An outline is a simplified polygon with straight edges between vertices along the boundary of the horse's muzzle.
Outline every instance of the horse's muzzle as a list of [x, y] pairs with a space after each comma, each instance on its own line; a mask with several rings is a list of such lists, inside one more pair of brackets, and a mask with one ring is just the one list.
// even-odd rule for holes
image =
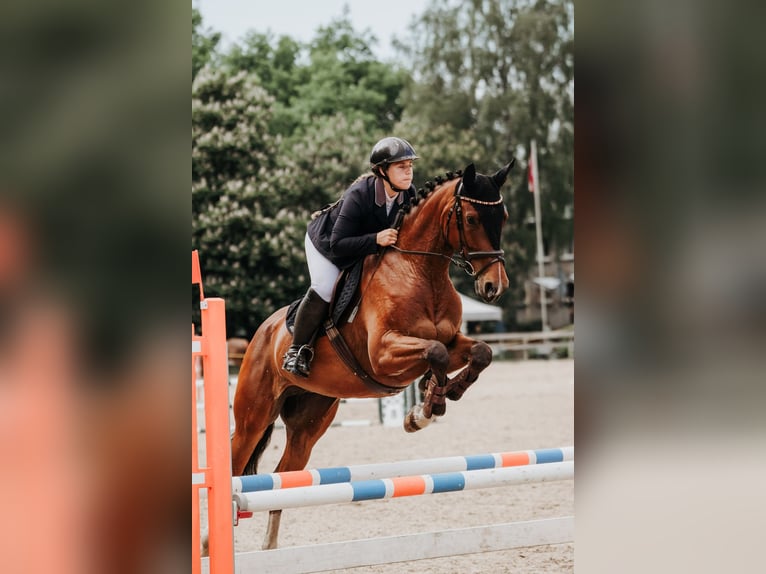
[[474, 288], [477, 295], [483, 300], [488, 303], [496, 301], [508, 287], [508, 279], [503, 259], [496, 259], [481, 269], [481, 271], [475, 274]]

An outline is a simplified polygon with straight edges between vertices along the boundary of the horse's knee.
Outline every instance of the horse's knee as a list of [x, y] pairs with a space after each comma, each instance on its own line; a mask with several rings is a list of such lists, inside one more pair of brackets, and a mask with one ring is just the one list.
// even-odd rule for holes
[[482, 341], [478, 341], [471, 347], [471, 361], [473, 366], [480, 370], [482, 370], [488, 366], [491, 362], [493, 353], [491, 347], [486, 343]]
[[445, 345], [438, 341], [432, 341], [426, 350], [425, 355], [426, 359], [429, 363], [433, 372], [441, 374], [445, 374], [448, 367], [450, 358], [449, 353]]

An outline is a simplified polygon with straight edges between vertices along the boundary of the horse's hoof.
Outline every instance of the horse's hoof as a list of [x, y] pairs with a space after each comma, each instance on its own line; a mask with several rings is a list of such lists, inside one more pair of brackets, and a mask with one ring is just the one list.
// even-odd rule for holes
[[432, 416], [443, 416], [446, 412], [446, 404], [442, 403], [438, 403], [434, 402], [432, 405]]
[[475, 381], [469, 382], [463, 381], [461, 380], [454, 383], [446, 394], [447, 399], [454, 401], [460, 400], [466, 391]]
[[413, 433], [426, 427], [432, 422], [432, 418], [427, 418], [423, 416], [421, 405], [415, 405], [409, 411], [404, 420], [403, 426], [405, 431], [409, 433]]

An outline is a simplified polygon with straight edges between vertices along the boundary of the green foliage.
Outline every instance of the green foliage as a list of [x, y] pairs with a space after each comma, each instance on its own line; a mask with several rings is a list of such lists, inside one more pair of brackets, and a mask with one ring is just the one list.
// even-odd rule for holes
[[304, 66], [300, 66], [298, 62], [303, 48], [298, 42], [286, 36], [279, 37], [276, 41], [271, 34], [263, 34], [250, 31], [246, 34], [241, 44], [235, 44], [222, 58], [223, 65], [232, 71], [244, 71], [257, 77], [261, 86], [274, 97], [276, 104], [289, 107], [291, 101], [297, 94], [298, 89], [308, 78], [309, 70]]
[[[259, 323], [284, 303], [286, 296], [297, 296], [299, 289], [304, 288], [307, 276], [302, 242], [308, 212], [299, 208], [287, 197], [275, 193], [283, 176], [278, 164], [278, 140], [269, 134], [267, 128], [270, 119], [273, 100], [245, 71], [232, 76], [221, 70], [202, 69], [192, 87], [192, 243], [200, 252], [204, 271], [206, 292], [226, 299], [228, 332], [251, 335]], [[289, 289], [296, 281], [300, 288]]]
[[[519, 161], [503, 191], [510, 216], [503, 238], [514, 292], [504, 298], [507, 319], [512, 320], [515, 302], [520, 299], [524, 276], [535, 259], [535, 232], [529, 221], [534, 216], [533, 197], [526, 189], [526, 161], [530, 140], [537, 139], [543, 231], [549, 251], [566, 248], [572, 243], [572, 220], [564, 217], [573, 206], [573, 8], [570, 0], [475, 0], [471, 2], [436, 0], [411, 27], [409, 37], [397, 43], [399, 51], [412, 62], [416, 75], [404, 94], [405, 118], [393, 131], [416, 128], [417, 137], [413, 140], [428, 160], [422, 163], [432, 168], [430, 153], [438, 159], [435, 168], [443, 161], [453, 161], [445, 168], [454, 169], [474, 160], [479, 170], [488, 173], [505, 164], [515, 155]], [[461, 288], [469, 285], [457, 272], [454, 277]]]
[[[253, 55], [282, 60], [282, 72], [292, 69], [296, 77], [304, 77], [309, 67], [301, 70], [293, 44], [281, 38], [275, 51], [253, 34], [247, 38], [248, 52], [239, 47], [225, 57], [226, 66], [203, 68], [194, 81], [192, 93], [192, 173], [193, 247], [200, 249], [205, 271], [206, 291], [226, 299], [229, 332], [250, 335], [270, 313], [300, 296], [309, 285], [303, 245], [306, 226], [313, 211], [334, 200], [367, 166], [367, 155], [376, 135], [369, 132], [370, 115], [352, 105], [348, 108], [317, 108], [318, 92], [296, 87], [291, 108], [281, 104], [265, 87], [263, 77], [273, 89], [286, 84], [278, 70], [268, 73], [249, 68], [234, 71], [233, 62], [253, 67], [264, 63]], [[278, 109], [289, 110], [299, 121], [284, 133], [274, 119]], [[314, 71], [308, 85], [322, 84], [327, 74]]]
[[215, 33], [208, 31], [202, 29], [202, 18], [201, 14], [197, 8], [192, 7], [192, 82], [199, 71], [211, 60], [221, 36], [220, 33]]
[[291, 153], [281, 156], [281, 163], [285, 177], [282, 183], [285, 195], [293, 205], [302, 205], [313, 211], [328, 203], [335, 201], [357, 176], [367, 170], [368, 164], [366, 160], [370, 146], [363, 123], [359, 118], [351, 119], [340, 113], [318, 118], [299, 138], [292, 138]]
[[318, 119], [341, 115], [351, 123], [361, 121], [363, 131], [388, 134], [397, 120], [401, 117], [402, 106], [398, 99], [407, 80], [407, 73], [375, 60], [367, 40], [354, 30], [348, 17], [344, 16], [319, 29], [314, 40], [305, 46], [285, 36], [275, 38], [269, 34], [250, 32], [241, 45], [236, 45], [222, 57], [222, 64], [232, 71], [246, 71], [257, 76], [261, 85], [275, 98], [274, 112], [270, 128], [272, 132], [285, 136], [287, 151], [311, 128]]
[[[573, 204], [573, 10], [571, 0], [434, 0], [398, 44], [400, 66], [380, 62], [373, 56], [374, 36], [354, 30], [347, 13], [318, 29], [311, 43], [303, 44], [291, 38], [252, 31], [225, 53], [216, 52], [220, 35], [204, 29], [199, 12], [193, 8], [192, 67], [192, 228], [193, 247], [200, 249], [206, 293], [226, 298], [229, 333], [249, 336], [269, 314], [300, 296], [309, 285], [303, 245], [306, 226], [311, 212], [336, 199], [359, 174], [367, 171], [369, 150], [377, 139], [394, 134], [411, 140], [422, 159], [416, 163], [415, 184], [474, 162], [479, 170], [489, 174], [516, 155], [518, 164], [503, 190], [511, 217], [502, 238], [514, 293], [504, 298], [509, 327], [526, 273], [535, 260], [535, 230], [528, 222], [533, 214], [533, 196], [526, 190], [526, 157], [530, 139], [537, 139], [541, 182], [544, 236], [551, 249], [571, 244], [572, 222], [563, 216]], [[462, 292], [471, 293], [471, 281], [459, 271], [453, 276]]]

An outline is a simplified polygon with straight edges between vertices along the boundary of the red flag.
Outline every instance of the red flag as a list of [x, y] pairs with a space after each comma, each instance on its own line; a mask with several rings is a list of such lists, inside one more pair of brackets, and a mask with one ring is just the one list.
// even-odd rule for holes
[[537, 172], [536, 157], [537, 155], [536, 150], [536, 146], [534, 140], [531, 143], [529, 159], [528, 164], [528, 189], [530, 193], [535, 193], [535, 186], [536, 182], [535, 179]]
[[528, 164], [528, 191], [534, 194], [534, 177], [533, 162], [531, 158]]

